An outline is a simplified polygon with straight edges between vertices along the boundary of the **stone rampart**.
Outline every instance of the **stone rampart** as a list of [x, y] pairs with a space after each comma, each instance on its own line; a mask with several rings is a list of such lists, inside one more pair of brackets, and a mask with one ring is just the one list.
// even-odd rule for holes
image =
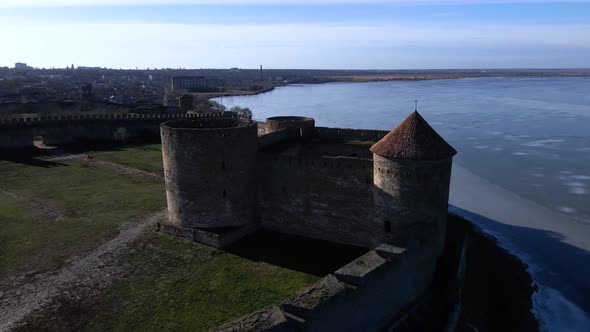
[[313, 128], [313, 138], [336, 139], [350, 141], [371, 141], [376, 142], [385, 136], [389, 131], [375, 130], [353, 129], [338, 128], [318, 127]]
[[384, 240], [383, 224], [373, 223], [373, 161], [368, 159], [345, 157], [293, 157], [260, 152], [258, 158], [258, 187], [261, 222], [263, 227], [279, 232], [372, 248]]
[[46, 145], [67, 144], [82, 140], [122, 141], [147, 135], [158, 137], [159, 124], [166, 121], [177, 119], [215, 118], [237, 118], [237, 114], [233, 112], [218, 112], [216, 113], [188, 114], [79, 114], [75, 115], [35, 116], [0, 118], [0, 148], [17, 148], [32, 147], [34, 138], [41, 137]]
[[315, 125], [315, 121], [313, 118], [298, 116], [278, 116], [274, 117], [266, 118], [266, 133], [270, 133], [287, 128], [296, 137], [300, 137], [307, 138], [312, 136]]
[[5, 118], [0, 116], [0, 129], [18, 126], [42, 126], [48, 124], [78, 122], [85, 122], [117, 120], [161, 120], [166, 121], [176, 119], [209, 118], [212, 117], [240, 117], [236, 112], [210, 112], [208, 113], [195, 113], [191, 114], [179, 113], [144, 114], [130, 113], [124, 114], [110, 113], [100, 114], [79, 114], [59, 115], [21, 116]]
[[292, 137], [291, 133], [288, 128], [284, 128], [279, 130], [268, 133], [258, 137], [258, 144], [260, 148], [263, 148], [291, 139]]
[[263, 310], [221, 327], [216, 331], [282, 331], [376, 331], [384, 329], [410, 305], [427, 290], [431, 283], [436, 267], [437, 257], [428, 246], [409, 252], [404, 249], [383, 244], [322, 279], [304, 291], [287, 299], [277, 306]]

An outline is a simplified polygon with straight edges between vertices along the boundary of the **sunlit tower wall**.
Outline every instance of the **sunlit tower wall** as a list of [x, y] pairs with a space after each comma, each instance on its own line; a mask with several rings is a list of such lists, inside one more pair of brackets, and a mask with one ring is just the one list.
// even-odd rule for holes
[[414, 112], [379, 141], [371, 147], [374, 163], [374, 193], [375, 223], [382, 223], [384, 232], [395, 245], [406, 248], [419, 248], [428, 243], [437, 256], [443, 248], [445, 236], [452, 162], [452, 156], [456, 154], [456, 150], [434, 131], [418, 112]]
[[198, 229], [215, 229], [251, 225], [257, 222], [255, 175], [257, 144], [257, 126], [254, 121], [237, 118], [201, 118], [203, 119], [172, 121], [166, 122], [161, 125], [162, 148], [168, 209], [168, 219], [164, 223], [164, 229], [172, 229], [180, 233]]

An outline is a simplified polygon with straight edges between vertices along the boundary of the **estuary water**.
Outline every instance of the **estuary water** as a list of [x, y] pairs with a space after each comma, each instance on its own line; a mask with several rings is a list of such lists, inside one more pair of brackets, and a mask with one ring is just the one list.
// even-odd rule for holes
[[486, 231], [496, 236], [502, 244], [527, 262], [540, 290], [535, 296], [535, 311], [545, 330], [590, 330], [590, 78], [501, 77], [448, 80], [403, 81], [285, 86], [260, 95], [217, 98], [217, 101], [228, 107], [236, 106], [249, 107], [257, 120], [279, 115], [301, 115], [315, 118], [317, 126], [390, 130], [414, 110], [414, 100], [418, 100], [418, 112], [459, 152], [454, 161], [450, 203], [457, 207], [453, 211], [467, 216]]

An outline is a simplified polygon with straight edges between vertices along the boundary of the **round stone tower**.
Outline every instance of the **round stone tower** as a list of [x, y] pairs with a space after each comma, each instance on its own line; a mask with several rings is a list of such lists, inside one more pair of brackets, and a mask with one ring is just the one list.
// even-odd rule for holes
[[435, 244], [435, 248], [441, 249], [445, 238], [452, 159], [456, 152], [423, 118], [418, 112], [414, 112], [370, 148], [374, 161], [374, 188], [375, 222], [382, 223], [385, 235], [396, 245], [403, 247], [414, 247], [429, 243]]
[[164, 230], [172, 230], [178, 235], [186, 234], [198, 229], [216, 230], [220, 228], [250, 225], [256, 222], [256, 204], [255, 171], [257, 147], [257, 124], [253, 121], [239, 118], [221, 117], [191, 119], [165, 122], [161, 126], [162, 148], [168, 209], [168, 219], [164, 224]]

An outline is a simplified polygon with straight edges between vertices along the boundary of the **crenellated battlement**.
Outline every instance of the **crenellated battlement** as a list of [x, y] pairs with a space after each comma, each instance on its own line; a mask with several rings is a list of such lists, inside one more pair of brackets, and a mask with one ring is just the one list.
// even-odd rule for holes
[[63, 124], [68, 124], [74, 122], [112, 121], [157, 121], [161, 122], [178, 119], [211, 118], [221, 117], [238, 118], [243, 117], [234, 112], [210, 112], [206, 113], [198, 113], [188, 114], [184, 113], [166, 114], [139, 114], [135, 113], [123, 114], [95, 114], [80, 114], [60, 115], [36, 116], [0, 118], [0, 129], [25, 126], [37, 126]]
[[313, 131], [313, 137], [317, 138], [334, 139], [338, 139], [352, 141], [371, 141], [375, 142], [379, 140], [385, 136], [389, 131], [377, 130], [354, 129], [344, 128], [337, 128], [319, 127], [315, 127]]
[[293, 169], [327, 169], [358, 170], [362, 170], [372, 174], [373, 170], [373, 161], [370, 159], [342, 156], [307, 156], [303, 157], [297, 156], [273, 155], [265, 155], [263, 154], [259, 156], [259, 160], [268, 162], [280, 168]]

